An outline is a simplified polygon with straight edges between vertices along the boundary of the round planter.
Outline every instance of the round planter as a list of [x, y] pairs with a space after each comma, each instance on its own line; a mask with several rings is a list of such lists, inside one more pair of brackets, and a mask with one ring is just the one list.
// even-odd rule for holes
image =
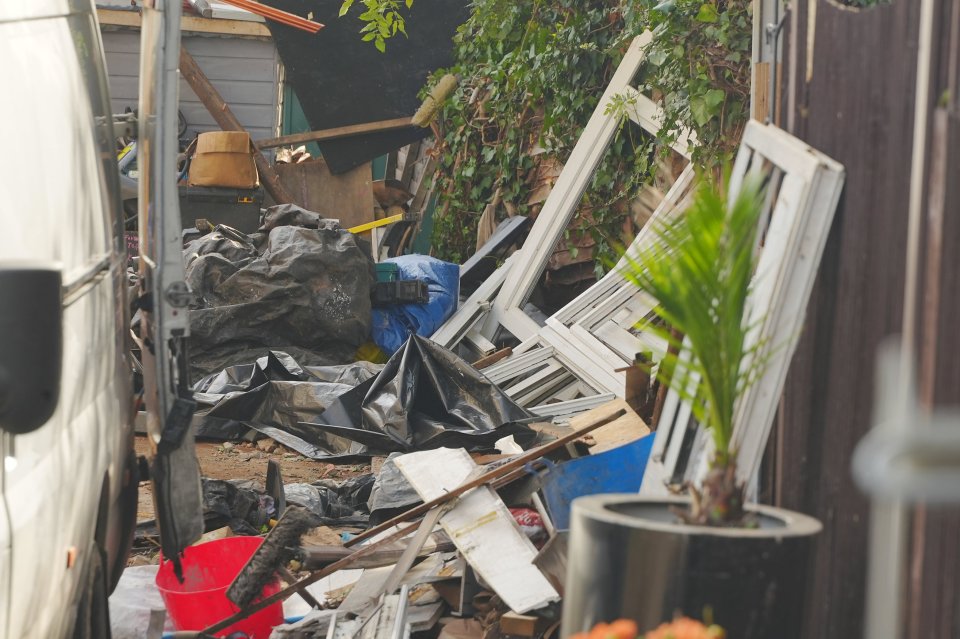
[[747, 507], [758, 516], [758, 528], [715, 528], [679, 524], [670, 506], [686, 506], [686, 500], [642, 498], [635, 494], [585, 496], [573, 502], [562, 625], [564, 637], [588, 630], [598, 623], [626, 617], [635, 620], [642, 631], [652, 629], [680, 614], [703, 620], [705, 612], [734, 639], [795, 639], [800, 637], [812, 537], [822, 529], [818, 521], [805, 515], [758, 505]]

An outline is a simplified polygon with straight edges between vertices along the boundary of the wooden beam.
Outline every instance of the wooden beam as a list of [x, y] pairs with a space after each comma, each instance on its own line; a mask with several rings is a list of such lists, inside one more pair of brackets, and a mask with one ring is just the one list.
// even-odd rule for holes
[[[213, 118], [222, 129], [228, 131], [241, 131], [245, 130], [216, 89], [205, 75], [189, 52], [181, 45], [180, 54], [180, 73], [197, 95]], [[264, 187], [276, 204], [295, 203], [294, 198], [282, 183], [276, 171], [256, 145], [254, 145], [254, 157], [259, 174]]]
[[408, 128], [412, 126], [410, 117], [398, 118], [307, 132], [287, 135], [279, 137], [259, 140], [256, 143], [257, 147], [262, 149], [283, 146], [291, 146], [314, 142], [333, 140], [367, 133], [382, 132]]
[[[232, 20], [191, 16], [182, 16], [181, 21], [181, 28], [182, 32], [205, 33], [246, 37], [270, 38], [271, 34], [264, 23], [240, 20]], [[141, 17], [139, 11], [97, 8], [98, 23], [103, 26], [114, 26], [140, 29], [141, 24]]]

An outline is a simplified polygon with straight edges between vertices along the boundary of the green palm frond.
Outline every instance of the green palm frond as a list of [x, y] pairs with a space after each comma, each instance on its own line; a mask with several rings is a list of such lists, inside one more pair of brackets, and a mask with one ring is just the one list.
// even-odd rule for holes
[[[642, 328], [657, 334], [682, 355], [668, 353], [660, 365], [658, 374], [690, 405], [697, 421], [711, 431], [716, 447], [715, 464], [724, 465], [730, 461], [734, 410], [738, 396], [760, 375], [767, 360], [762, 344], [749, 345], [748, 336], [752, 327], [747, 325], [747, 302], [757, 258], [757, 236], [762, 208], [762, 181], [758, 178], [748, 178], [732, 203], [707, 180], [698, 185], [691, 205], [684, 215], [653, 228], [656, 239], [652, 248], [627, 261], [621, 272], [626, 278], [659, 302], [654, 314], [667, 326], [651, 324]], [[679, 340], [670, 328], [683, 335]]]

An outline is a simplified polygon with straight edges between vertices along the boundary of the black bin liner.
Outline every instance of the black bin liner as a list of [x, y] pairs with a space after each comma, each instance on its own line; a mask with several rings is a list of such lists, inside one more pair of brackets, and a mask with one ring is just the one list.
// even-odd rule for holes
[[251, 428], [308, 457], [315, 459], [348, 461], [446, 446], [476, 450], [492, 450], [497, 439], [511, 435], [523, 447], [531, 445], [537, 434], [524, 423], [534, 418], [479, 372], [450, 351], [422, 337], [412, 336], [375, 376], [366, 379], [376, 368], [364, 363], [338, 367], [301, 367], [285, 353], [275, 352], [251, 365], [235, 366], [199, 381], [195, 386], [198, 405], [198, 435], [209, 437], [238, 437]]
[[[491, 449], [497, 439], [513, 434], [520, 445], [532, 443], [536, 433], [522, 423], [534, 416], [513, 402], [507, 395], [466, 362], [450, 351], [425, 338], [414, 335], [391, 358], [378, 375], [338, 397], [313, 423], [301, 423], [299, 435], [312, 444], [329, 448], [333, 455], [377, 455], [442, 447], [460, 447], [470, 450]], [[347, 449], [339, 445], [340, 438], [353, 442]]]
[[[273, 226], [268, 233], [247, 237], [237, 233], [214, 232], [190, 243], [185, 250], [186, 280], [196, 295], [196, 301], [191, 310], [191, 373], [197, 377], [249, 359], [252, 353], [262, 354], [268, 349], [279, 349], [313, 355], [308, 363], [338, 364], [353, 361], [356, 349], [369, 339], [371, 324], [370, 290], [375, 278], [373, 262], [361, 248], [352, 234], [341, 228], [336, 220], [318, 220], [318, 228], [283, 225]], [[310, 212], [292, 216], [289, 205], [281, 212], [289, 219], [310, 217]]]
[[[244, 437], [251, 429], [261, 431], [268, 427], [282, 428], [284, 424], [295, 424], [300, 421], [309, 421], [321, 413], [340, 395], [377, 374], [382, 366], [365, 362], [337, 366], [303, 367], [290, 355], [281, 351], [271, 351], [253, 363], [235, 365], [201, 379], [192, 387], [198, 408], [195, 420], [197, 437], [232, 440]], [[282, 435], [275, 438], [282, 443], [287, 443]]]

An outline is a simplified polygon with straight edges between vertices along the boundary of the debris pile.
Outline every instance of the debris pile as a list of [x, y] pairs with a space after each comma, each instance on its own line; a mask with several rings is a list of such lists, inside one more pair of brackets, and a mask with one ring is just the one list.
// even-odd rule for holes
[[[664, 359], [668, 346], [646, 328], [656, 301], [640, 293], [619, 267], [549, 317], [530, 305], [533, 292], [591, 174], [616, 129], [616, 115], [600, 105], [535, 221], [508, 220], [473, 261], [460, 269], [418, 255], [377, 262], [395, 267], [378, 269], [354, 235], [316, 213], [288, 204], [269, 209], [257, 234], [247, 236], [222, 225], [186, 246], [187, 280], [197, 295], [191, 316], [196, 436], [224, 441], [267, 439], [269, 450], [281, 445], [311, 460], [339, 463], [370, 462], [370, 471], [336, 481], [323, 477], [285, 484], [273, 462], [264, 485], [208, 479], [203, 482], [207, 534], [263, 536], [223, 593], [235, 612], [195, 628], [209, 635], [248, 628], [255, 615], [283, 603], [286, 622], [269, 629], [274, 639], [407, 637], [422, 631], [445, 638], [559, 637], [561, 598], [567, 593], [567, 544], [574, 498], [618, 491], [666, 496], [670, 484], [681, 484], [704, 471], [705, 438], [685, 398], [658, 385], [648, 365]], [[428, 296], [414, 303], [374, 309], [376, 275], [392, 272], [417, 280]], [[686, 167], [653, 213], [648, 227], [665, 224], [681, 215], [692, 194], [693, 168]], [[792, 250], [762, 247], [769, 272], [795, 278], [808, 293], [814, 270], [787, 263], [800, 255], [799, 243]], [[608, 91], [627, 91], [643, 59], [642, 37], [631, 46]], [[767, 238], [797, 237], [802, 224], [804, 210], [771, 221]], [[383, 365], [360, 361], [355, 354], [372, 338], [389, 357]], [[646, 226], [628, 249], [621, 266], [657, 242]], [[783, 142], [780, 133], [753, 122], [746, 131], [772, 148]], [[637, 93], [634, 106], [653, 113], [637, 120], [653, 134], [658, 105]], [[766, 322], [758, 323], [775, 345], [799, 331]], [[773, 411], [779, 391], [749, 398], [748, 409]], [[757, 447], [747, 464], [758, 462], [767, 436], [755, 428], [744, 441]], [[686, 157], [693, 140], [681, 130], [671, 140], [678, 157]], [[793, 278], [771, 284], [770, 298], [781, 299]], [[458, 304], [459, 284], [466, 278], [470, 295]], [[521, 248], [509, 252], [530, 227]], [[814, 179], [798, 184], [812, 193]]]

